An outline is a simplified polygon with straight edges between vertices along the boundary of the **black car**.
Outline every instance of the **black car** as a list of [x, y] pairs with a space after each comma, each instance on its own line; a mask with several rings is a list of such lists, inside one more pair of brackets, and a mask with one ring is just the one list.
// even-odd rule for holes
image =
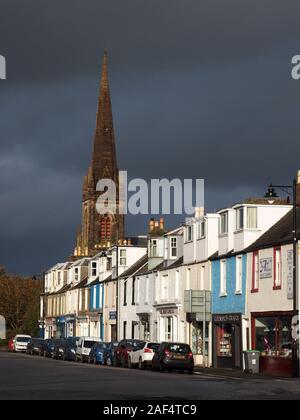
[[62, 359], [64, 360], [71, 361], [75, 361], [76, 357], [76, 352], [77, 344], [79, 340], [79, 337], [68, 337], [67, 340], [66, 338], [62, 344], [63, 353], [62, 351]]
[[43, 347], [42, 345], [43, 355], [45, 357], [52, 357], [52, 355], [54, 350], [54, 346], [55, 340], [53, 339], [47, 339], [43, 341]]
[[188, 371], [189, 373], [193, 373], [194, 367], [194, 357], [189, 345], [182, 343], [169, 343], [165, 342], [161, 343], [153, 358], [152, 363], [152, 370], [158, 370], [162, 372], [166, 371], [177, 370], [181, 372]]
[[112, 366], [114, 362], [114, 357], [115, 351], [118, 346], [118, 342], [109, 342], [104, 352], [103, 359], [103, 364], [108, 366]]
[[39, 338], [31, 338], [28, 343], [27, 345], [26, 354], [33, 355], [37, 355], [42, 356], [43, 354], [43, 344], [44, 340]]
[[66, 340], [64, 339], [58, 339], [54, 340], [54, 346], [52, 354], [52, 359], [64, 359], [65, 349], [66, 344]]

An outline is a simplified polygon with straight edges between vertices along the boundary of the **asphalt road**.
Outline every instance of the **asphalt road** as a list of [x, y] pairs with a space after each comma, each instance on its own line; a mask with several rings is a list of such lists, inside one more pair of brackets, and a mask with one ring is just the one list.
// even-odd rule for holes
[[0, 353], [0, 400], [12, 400], [16, 399], [29, 400], [48, 399], [52, 400], [63, 399], [76, 400], [80, 399], [105, 400], [128, 400], [171, 399], [196, 400], [229, 399], [300, 399], [300, 380], [295, 379], [283, 380], [252, 378], [243, 379], [217, 376], [208, 374], [196, 374], [192, 375], [176, 373], [164, 373], [97, 366], [59, 361], [21, 354]]

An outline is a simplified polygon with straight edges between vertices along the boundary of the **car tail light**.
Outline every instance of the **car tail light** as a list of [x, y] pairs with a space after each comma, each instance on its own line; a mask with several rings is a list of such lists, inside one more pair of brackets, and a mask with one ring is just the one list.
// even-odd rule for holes
[[152, 350], [148, 348], [145, 348], [144, 351], [144, 353], [152, 353]]
[[166, 357], [171, 357], [171, 353], [167, 350], [166, 349], [164, 353]]
[[188, 356], [190, 357], [188, 358], [193, 358], [193, 353], [191, 352], [189, 352]]

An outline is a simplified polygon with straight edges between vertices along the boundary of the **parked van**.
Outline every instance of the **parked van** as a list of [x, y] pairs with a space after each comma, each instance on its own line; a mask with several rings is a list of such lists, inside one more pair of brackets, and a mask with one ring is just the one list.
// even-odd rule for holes
[[94, 344], [101, 342], [102, 340], [96, 337], [80, 337], [77, 345], [76, 352], [76, 361], [79, 362], [83, 362], [81, 363], [87, 362], [89, 358], [90, 352]]
[[14, 339], [14, 351], [17, 352], [26, 352], [27, 348], [27, 344], [28, 344], [31, 338], [31, 336], [27, 335], [16, 335]]

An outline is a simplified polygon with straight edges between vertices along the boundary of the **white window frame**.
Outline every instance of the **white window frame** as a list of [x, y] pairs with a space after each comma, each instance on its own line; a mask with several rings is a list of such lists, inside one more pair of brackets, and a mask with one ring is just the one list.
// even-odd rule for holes
[[172, 258], [176, 258], [177, 256], [177, 246], [178, 240], [177, 242], [177, 237], [171, 237], [170, 240], [171, 253], [170, 254]]
[[221, 260], [220, 265], [220, 296], [227, 296], [227, 264], [226, 260]]
[[188, 225], [186, 228], [186, 242], [192, 242], [193, 240], [193, 227], [192, 225]]
[[127, 250], [125, 249], [120, 249], [120, 266], [126, 266], [127, 264]]
[[235, 293], [238, 294], [242, 294], [243, 280], [243, 260], [242, 256], [237, 256], [236, 259], [236, 288]]
[[227, 211], [220, 214], [220, 226], [219, 231], [220, 235], [228, 235], [228, 211]]
[[[256, 207], [252, 207], [248, 206], [246, 210], [246, 217], [247, 229], [251, 229], [255, 230], [258, 229], [258, 208]], [[250, 214], [249, 210], [254, 211], [255, 211], [255, 221], [254, 225], [251, 226], [250, 221], [250, 217], [249, 212]]]
[[244, 218], [244, 207], [240, 207], [236, 209], [236, 231], [239, 231], [244, 229], [245, 222]]

